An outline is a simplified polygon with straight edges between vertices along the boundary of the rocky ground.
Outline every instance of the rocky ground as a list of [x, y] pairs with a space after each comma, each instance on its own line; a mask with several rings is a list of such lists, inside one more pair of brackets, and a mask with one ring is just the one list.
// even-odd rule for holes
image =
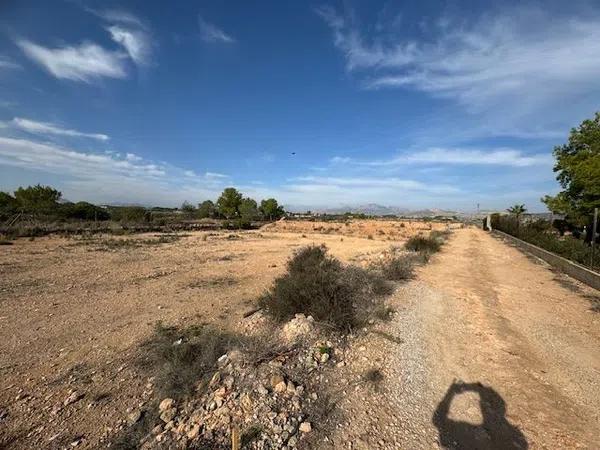
[[[478, 229], [456, 229], [446, 246], [407, 283], [396, 283], [394, 293], [387, 300], [390, 317], [378, 319], [344, 339], [320, 331], [309, 318], [300, 316], [284, 327], [274, 325], [260, 312], [252, 314], [253, 301], [284, 269], [285, 261], [294, 249], [311, 242], [325, 242], [336, 256], [365, 266], [386, 252], [390, 244], [386, 239], [311, 233], [306, 237], [285, 231], [241, 234], [194, 234], [169, 242], [123, 248], [107, 242], [85, 243], [46, 239], [18, 244], [0, 255], [0, 373], [0, 448], [101, 448], [129, 442], [147, 448], [229, 448], [238, 440], [248, 448], [499, 448], [598, 448], [600, 399], [600, 295]], [[204, 322], [246, 336], [258, 336], [265, 345], [252, 349], [241, 344], [220, 355], [217, 371], [189, 401], [162, 395], [156, 379], [135, 365], [157, 320], [180, 327]], [[154, 426], [141, 434], [134, 433], [151, 422]], [[172, 346], [186, 345], [183, 338], [173, 340]]]

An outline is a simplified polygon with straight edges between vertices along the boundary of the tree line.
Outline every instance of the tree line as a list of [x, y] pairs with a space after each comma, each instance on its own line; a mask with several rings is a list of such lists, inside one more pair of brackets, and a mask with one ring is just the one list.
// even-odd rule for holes
[[216, 201], [206, 200], [200, 203], [195, 207], [190, 203], [184, 202], [180, 210], [190, 215], [200, 218], [218, 218], [232, 220], [250, 221], [257, 220], [276, 220], [284, 216], [285, 212], [276, 199], [270, 198], [262, 200], [259, 207], [257, 201], [251, 198], [243, 196], [243, 194], [233, 187], [227, 187], [222, 193]]
[[[114, 206], [102, 207], [83, 201], [74, 203], [62, 201], [62, 193], [52, 187], [38, 184], [34, 186], [20, 187], [11, 194], [7, 192], [0, 191], [0, 220], [5, 221], [21, 213], [31, 215], [40, 220], [76, 220], [99, 221], [113, 220], [124, 222], [151, 222], [153, 213], [167, 214], [174, 210], [169, 208], [154, 208], [150, 209], [139, 206]], [[225, 219], [235, 222], [235, 226], [248, 226], [254, 220], [277, 220], [286, 213], [275, 198], [263, 199], [259, 205], [255, 200], [244, 196], [236, 189], [232, 187], [227, 187], [216, 201], [206, 200], [195, 206], [185, 201], [180, 208], [186, 216], [194, 218], [202, 218]]]

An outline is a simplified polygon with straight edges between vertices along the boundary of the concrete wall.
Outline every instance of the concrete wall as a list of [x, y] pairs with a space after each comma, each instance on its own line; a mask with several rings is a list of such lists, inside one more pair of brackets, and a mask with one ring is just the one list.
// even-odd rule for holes
[[595, 272], [585, 267], [554, 254], [532, 244], [526, 242], [515, 237], [498, 230], [494, 230], [493, 233], [504, 238], [513, 243], [519, 248], [538, 257], [554, 267], [560, 270], [570, 276], [596, 289], [600, 290], [600, 273]]

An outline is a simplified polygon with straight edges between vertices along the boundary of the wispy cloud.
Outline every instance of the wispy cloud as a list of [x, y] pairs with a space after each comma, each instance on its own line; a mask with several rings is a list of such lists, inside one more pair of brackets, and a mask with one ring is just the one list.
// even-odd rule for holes
[[145, 65], [149, 64], [151, 60], [152, 48], [151, 41], [148, 33], [141, 29], [131, 29], [118, 25], [108, 26], [107, 29], [114, 41], [124, 47], [130, 58], [138, 65]]
[[224, 31], [215, 25], [210, 23], [203, 19], [202, 15], [198, 15], [198, 23], [200, 31], [201, 38], [206, 42], [215, 43], [234, 43], [235, 39]]
[[358, 160], [347, 157], [334, 157], [329, 161], [335, 165], [345, 164], [378, 167], [408, 166], [418, 164], [426, 164], [432, 166], [455, 165], [479, 165], [525, 167], [538, 166], [548, 166], [553, 164], [553, 157], [550, 153], [525, 154], [521, 151], [509, 148], [483, 149], [433, 147], [424, 150], [412, 152], [406, 152], [389, 159]]
[[435, 98], [452, 99], [482, 124], [470, 123], [470, 128], [490, 129], [491, 134], [524, 138], [556, 137], [597, 107], [598, 80], [600, 76], [600, 9], [593, 13], [577, 14], [575, 7], [572, 14], [556, 17], [545, 11], [530, 7], [504, 8], [502, 13], [456, 19], [438, 16], [428, 30], [427, 36], [419, 40], [403, 37], [396, 33], [385, 33], [361, 26], [351, 12], [340, 12], [330, 7], [320, 7], [316, 11], [332, 30], [334, 44], [344, 56], [347, 71], [354, 75], [362, 87], [369, 89], [394, 88], [424, 92]]
[[114, 42], [120, 47], [116, 49], [107, 49], [95, 43], [85, 41], [80, 44], [49, 47], [24, 39], [19, 39], [16, 43], [29, 58], [40, 65], [57, 78], [90, 83], [103, 77], [120, 79], [128, 77], [128, 60], [139, 66], [150, 64], [153, 48], [151, 36], [147, 26], [133, 14], [121, 11], [100, 12], [87, 10], [111, 23], [105, 27]]
[[89, 138], [101, 141], [106, 141], [110, 139], [106, 134], [94, 133], [87, 133], [61, 127], [51, 123], [41, 122], [31, 120], [23, 118], [16, 117], [9, 122], [8, 125], [30, 133], [44, 135], [59, 135], [64, 136]]
[[27, 40], [19, 40], [17, 44], [29, 58], [43, 67], [56, 78], [77, 81], [89, 82], [103, 77], [114, 78], [123, 78], [127, 77], [126, 64], [126, 59], [122, 53], [108, 50], [98, 45], [91, 43], [83, 43], [77, 46], [67, 46], [52, 48], [42, 46]]
[[21, 66], [13, 61], [3, 56], [0, 56], [0, 70], [9, 69], [17, 69], [21, 68]]
[[[358, 190], [363, 189], [388, 189], [397, 191], [413, 191], [439, 194], [460, 193], [460, 189], [455, 186], [427, 183], [409, 179], [405, 179], [394, 177], [327, 177], [305, 176], [292, 179], [293, 184], [291, 185], [293, 189], [310, 190], [321, 189], [325, 187], [329, 188]], [[301, 185], [296, 183], [301, 181]]]

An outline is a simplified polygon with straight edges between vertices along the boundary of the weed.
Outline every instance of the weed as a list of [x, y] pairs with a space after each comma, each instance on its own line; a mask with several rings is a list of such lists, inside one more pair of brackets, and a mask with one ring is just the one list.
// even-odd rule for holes
[[158, 322], [153, 336], [142, 345], [142, 350], [145, 355], [139, 362], [141, 367], [155, 377], [157, 392], [160, 397], [182, 398], [192, 393], [197, 386], [201, 386], [210, 379], [216, 367], [217, 359], [228, 351], [238, 340], [234, 336], [220, 331], [208, 326], [193, 326], [183, 329], [164, 326]]

